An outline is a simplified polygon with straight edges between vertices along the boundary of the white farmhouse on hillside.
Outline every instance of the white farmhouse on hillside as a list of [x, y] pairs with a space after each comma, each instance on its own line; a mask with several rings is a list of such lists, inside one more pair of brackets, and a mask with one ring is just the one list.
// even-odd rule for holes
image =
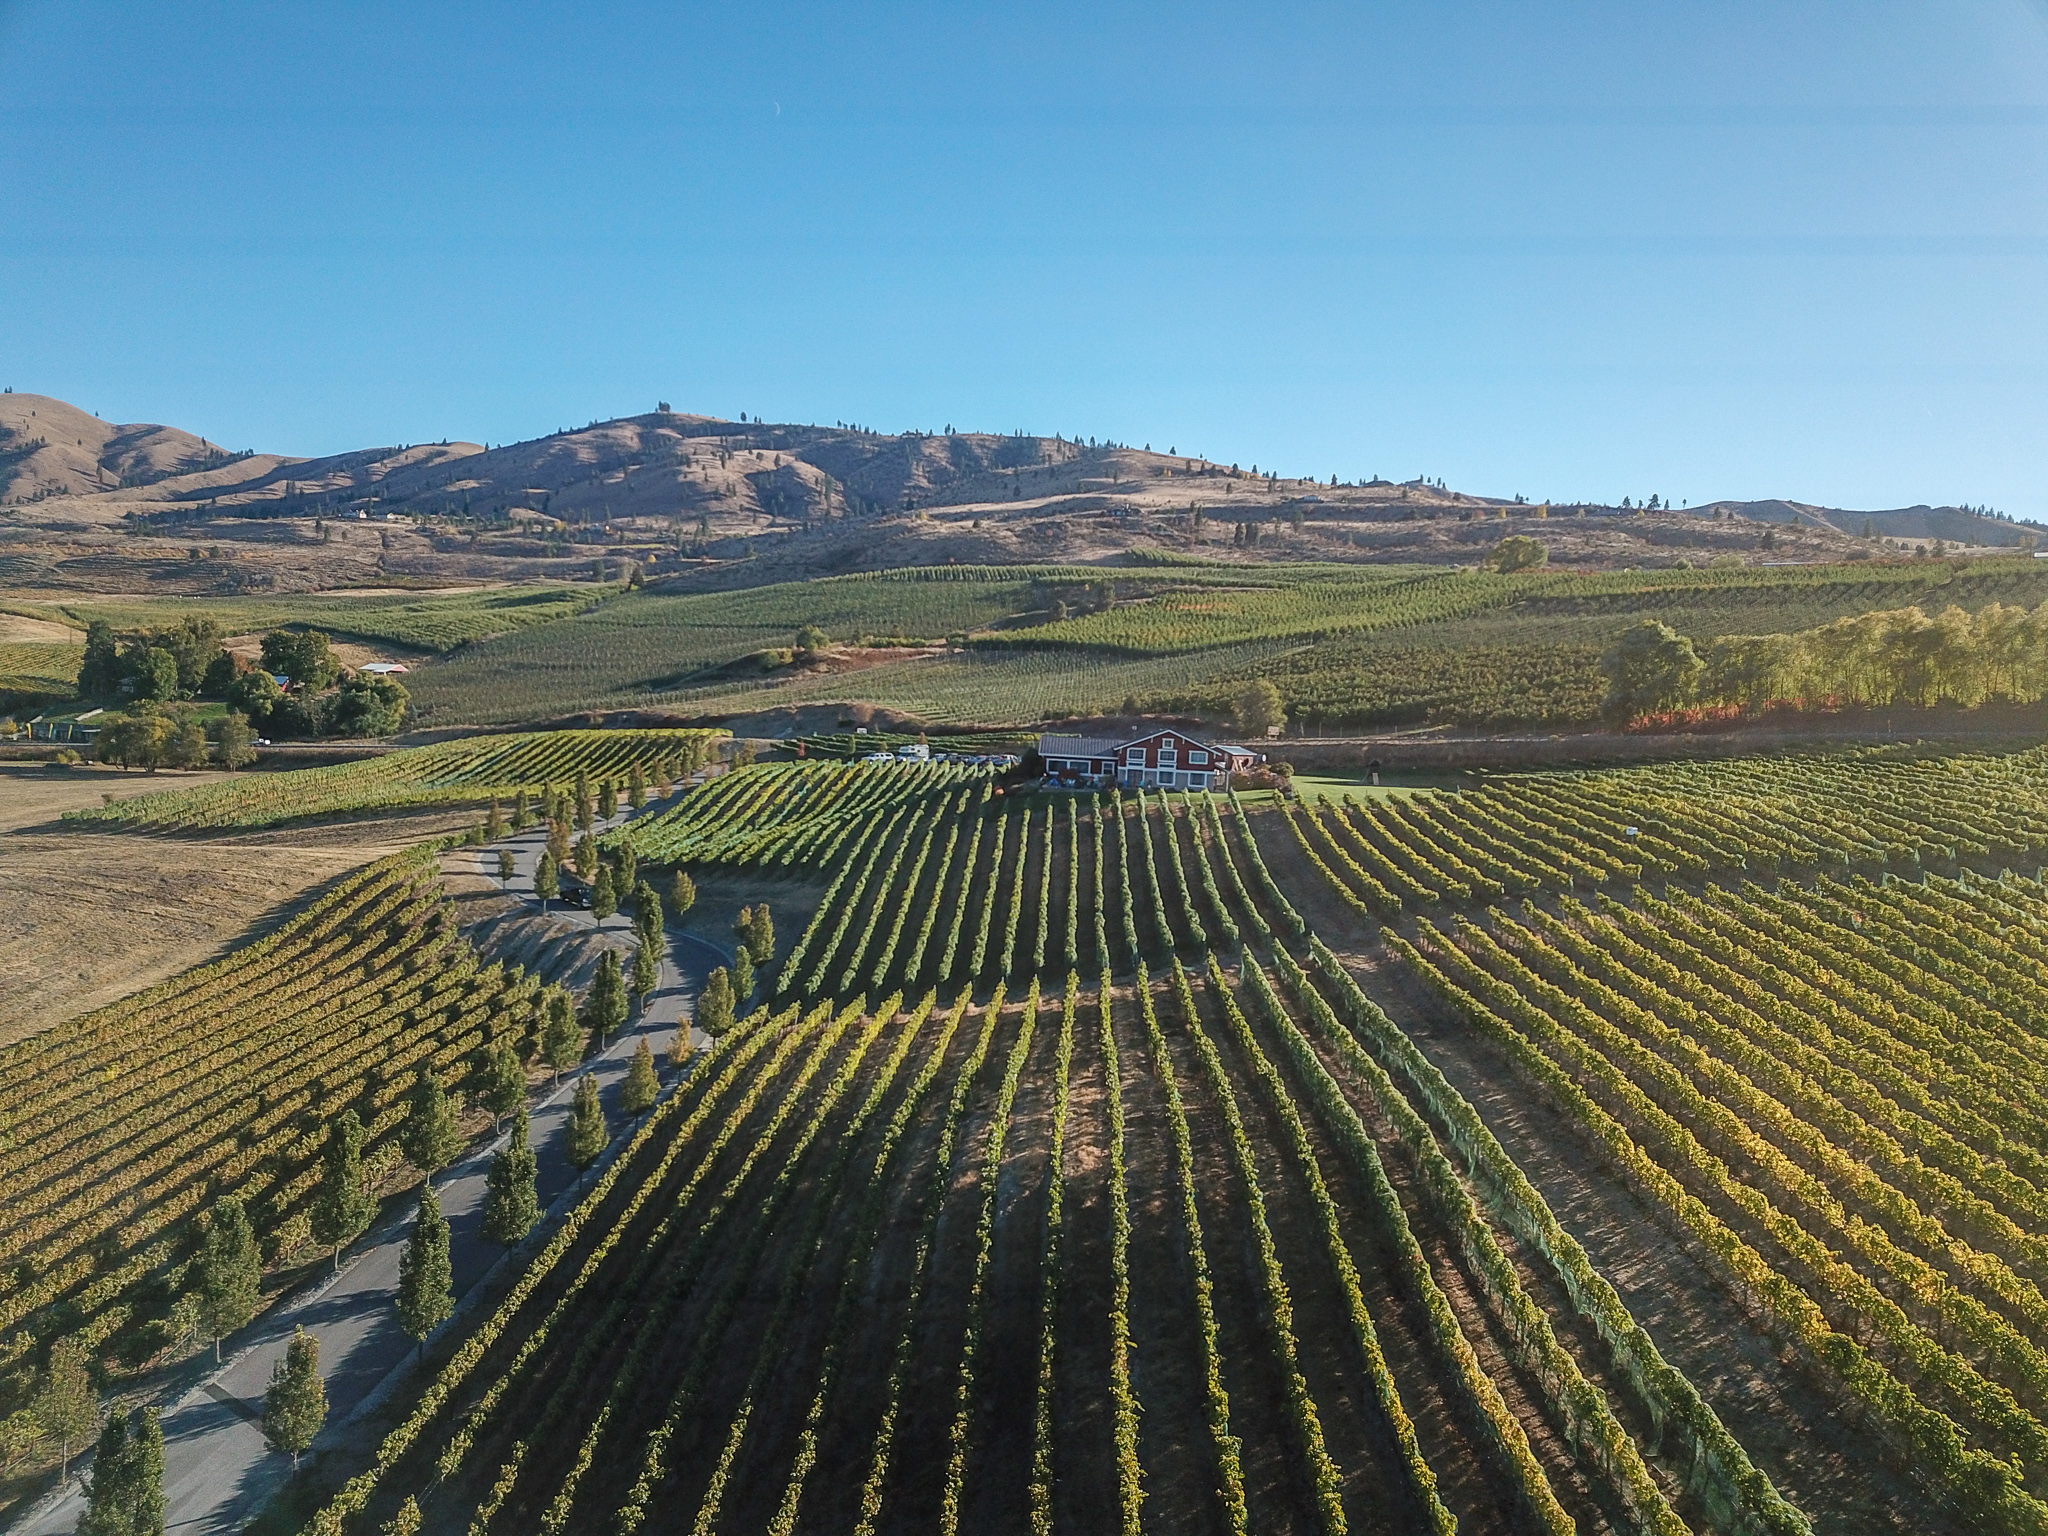
[[1206, 742], [1170, 728], [1131, 738], [1103, 738], [1053, 734], [1041, 735], [1038, 748], [1049, 781], [1070, 785], [1227, 789], [1231, 774], [1247, 770], [1263, 759], [1243, 749]]

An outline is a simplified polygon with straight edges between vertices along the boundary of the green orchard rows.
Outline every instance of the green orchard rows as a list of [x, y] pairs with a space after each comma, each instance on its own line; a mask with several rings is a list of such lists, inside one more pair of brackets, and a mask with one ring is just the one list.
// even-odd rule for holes
[[726, 732], [690, 730], [570, 730], [468, 738], [319, 768], [242, 775], [192, 788], [166, 790], [116, 801], [104, 807], [66, 813], [67, 820], [169, 830], [260, 827], [301, 818], [442, 805], [476, 805], [526, 794], [537, 802], [543, 788], [566, 789], [580, 778], [625, 780], [637, 767], [651, 780], [662, 773], [679, 782], [709, 761]]
[[98, 1349], [136, 1322], [140, 1291], [159, 1275], [178, 1289], [192, 1249], [193, 1222], [224, 1192], [240, 1196], [267, 1254], [287, 1254], [309, 1241], [308, 1219], [330, 1117], [351, 1106], [364, 1123], [366, 1177], [372, 1182], [396, 1164], [414, 1080], [430, 1071], [452, 1086], [466, 1082], [491, 1044], [529, 1041], [542, 995], [537, 979], [479, 960], [452, 928], [425, 852], [386, 859], [348, 878], [276, 933], [214, 963], [0, 1051], [0, 1178], [11, 1193], [0, 1216], [0, 1359], [18, 1361], [61, 1324]]

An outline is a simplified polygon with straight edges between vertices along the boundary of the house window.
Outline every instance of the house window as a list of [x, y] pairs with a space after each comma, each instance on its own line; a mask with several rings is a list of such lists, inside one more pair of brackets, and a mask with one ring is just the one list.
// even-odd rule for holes
[[1126, 750], [1125, 762], [1128, 767], [1143, 767], [1145, 763], [1145, 750], [1141, 747], [1131, 747]]
[[1177, 748], [1175, 743], [1170, 740], [1161, 744], [1159, 751], [1159, 761], [1162, 766], [1174, 766], [1177, 762]]
[[1202, 766], [1208, 764], [1208, 752], [1191, 748], [1187, 758], [1191, 765]]

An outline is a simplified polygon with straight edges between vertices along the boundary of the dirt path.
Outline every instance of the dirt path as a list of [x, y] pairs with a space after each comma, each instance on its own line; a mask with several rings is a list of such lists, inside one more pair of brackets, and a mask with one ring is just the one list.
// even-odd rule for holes
[[1114, 1002], [1114, 1023], [1126, 1120], [1126, 1150], [1131, 1226], [1129, 1259], [1132, 1381], [1140, 1405], [1139, 1444], [1147, 1519], [1156, 1529], [1181, 1533], [1219, 1533], [1228, 1529], [1217, 1493], [1216, 1449], [1206, 1418], [1206, 1387], [1199, 1358], [1193, 1270], [1176, 1178], [1168, 1104], [1134, 999], [1125, 994]]
[[1173, 1072], [1183, 1097], [1195, 1161], [1198, 1201], [1213, 1284], [1225, 1386], [1230, 1396], [1232, 1431], [1243, 1440], [1243, 1473], [1251, 1528], [1261, 1532], [1310, 1532], [1319, 1528], [1310, 1493], [1310, 1475], [1289, 1409], [1285, 1375], [1270, 1340], [1262, 1261], [1229, 1148], [1228, 1128], [1191, 1048], [1177, 998], [1165, 992], [1155, 1001]]
[[[1204, 981], [1195, 992], [1202, 1026], [1217, 1050], [1258, 1164], [1259, 1181], [1293, 1305], [1299, 1358], [1321, 1421], [1329, 1453], [1343, 1474], [1343, 1502], [1356, 1530], [1423, 1530], [1427, 1516], [1403, 1465], [1388, 1421], [1374, 1394], [1321, 1221], [1310, 1202], [1305, 1177], [1288, 1147], [1286, 1132], [1224, 1022], [1222, 1002]], [[1383, 1350], [1407, 1393], [1416, 1395], [1406, 1406], [1447, 1450], [1431, 1460], [1447, 1483], [1445, 1493], [1464, 1530], [1499, 1530], [1497, 1522], [1466, 1523], [1486, 1501], [1471, 1497], [1473, 1483], [1484, 1481], [1484, 1457], [1451, 1423], [1441, 1394], [1419, 1361], [1398, 1300], [1381, 1282], [1373, 1255], [1346, 1241], [1359, 1268]], [[1319, 1162], [1328, 1168], [1327, 1148], [1316, 1147]]]
[[1118, 1492], [1110, 1370], [1113, 1288], [1108, 1094], [1101, 1043], [1099, 1001], [1092, 992], [1077, 1000], [1065, 1161], [1063, 1267], [1055, 1364], [1054, 1422], [1055, 1428], [1055, 1528], [1061, 1531], [1110, 1533], [1118, 1529]]

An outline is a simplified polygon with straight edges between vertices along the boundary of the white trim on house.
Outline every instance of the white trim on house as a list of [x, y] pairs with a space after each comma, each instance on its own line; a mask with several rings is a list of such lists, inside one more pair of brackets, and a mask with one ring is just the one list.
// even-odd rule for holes
[[1048, 780], [1078, 785], [1139, 787], [1174, 789], [1226, 789], [1232, 773], [1244, 771], [1263, 759], [1259, 755], [1237, 748], [1205, 741], [1168, 728], [1121, 740], [1052, 734], [1040, 736], [1039, 751]]

